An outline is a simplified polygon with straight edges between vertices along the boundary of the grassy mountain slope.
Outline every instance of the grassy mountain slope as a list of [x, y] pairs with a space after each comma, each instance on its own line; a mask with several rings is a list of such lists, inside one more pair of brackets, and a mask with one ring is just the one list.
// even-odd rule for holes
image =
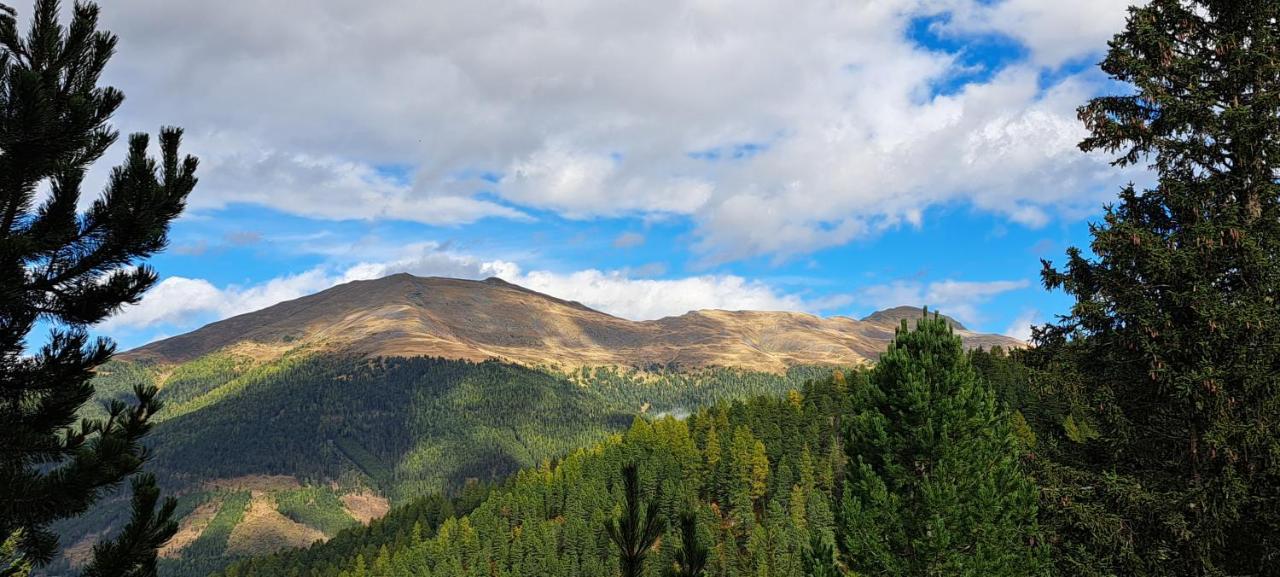
[[[630, 321], [498, 280], [473, 281], [398, 274], [376, 280], [351, 282], [308, 296], [211, 324], [196, 331], [157, 342], [124, 354], [128, 360], [149, 360], [162, 365], [178, 364], [226, 350], [261, 360], [272, 359], [300, 349], [338, 351], [369, 356], [427, 356], [478, 361], [498, 359], [521, 364], [565, 367], [606, 366], [689, 368], [732, 367], [776, 373], [799, 364], [848, 365], [876, 358], [902, 318], [919, 315], [918, 309], [903, 307], [859, 321], [845, 317], [822, 318], [804, 313], [706, 310], [650, 321]], [[972, 346], [1018, 346], [1020, 342], [1004, 337], [960, 330]]]
[[[385, 511], [386, 503], [404, 503], [422, 495], [461, 490], [471, 480], [498, 479], [600, 441], [625, 428], [637, 413], [686, 415], [709, 404], [789, 391], [841, 364], [857, 365], [876, 355], [904, 316], [919, 315], [918, 309], [896, 309], [859, 321], [791, 313], [704, 311], [648, 322], [628, 321], [494, 279], [480, 282], [397, 275], [374, 281], [355, 282], [218, 323], [128, 352], [98, 371], [100, 399], [124, 397], [135, 383], [159, 385], [165, 406], [148, 441], [155, 455], [151, 465], [167, 492], [183, 498], [183, 540], [165, 553], [168, 574], [200, 574], [240, 557], [328, 538], [350, 519], [371, 520]], [[118, 528], [125, 517], [123, 500], [61, 527], [70, 563], [93, 537]], [[1011, 339], [963, 332], [970, 345], [1019, 344]]]

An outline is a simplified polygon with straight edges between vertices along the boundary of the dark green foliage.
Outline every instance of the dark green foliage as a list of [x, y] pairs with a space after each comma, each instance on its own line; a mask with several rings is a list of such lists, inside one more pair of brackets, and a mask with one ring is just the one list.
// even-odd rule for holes
[[335, 577], [341, 569], [358, 557], [375, 559], [380, 549], [387, 548], [395, 551], [434, 535], [439, 525], [448, 518], [470, 512], [488, 495], [491, 488], [483, 483], [473, 483], [466, 486], [458, 497], [450, 499], [437, 495], [417, 499], [405, 505], [394, 509], [382, 518], [374, 521], [368, 526], [354, 526], [343, 531], [330, 541], [305, 549], [283, 552], [260, 558], [241, 561], [226, 570], [224, 575], [284, 575], [295, 574], [301, 577]]
[[1061, 455], [1063, 468], [1049, 481], [1060, 500], [1064, 544], [1060, 567], [1075, 574], [1180, 575], [1258, 575], [1280, 567], [1280, 347], [1280, 191], [1275, 180], [1280, 161], [1280, 6], [1274, 1], [1156, 0], [1131, 10], [1126, 28], [1113, 39], [1102, 70], [1135, 88], [1131, 93], [1092, 99], [1079, 113], [1091, 134], [1080, 147], [1116, 153], [1119, 166], [1151, 161], [1158, 182], [1146, 191], [1127, 186], [1092, 231], [1091, 257], [1073, 247], [1062, 270], [1045, 263], [1043, 282], [1076, 298], [1069, 316], [1037, 333], [1042, 369], [1059, 371], [1080, 410], [1072, 414], [1073, 440], [1084, 449]]
[[935, 575], [1020, 577], [1046, 574], [1048, 553], [1038, 543], [1036, 488], [1020, 468], [1018, 444], [1010, 428], [1010, 416], [998, 406], [991, 388], [973, 369], [960, 341], [945, 321], [936, 316], [919, 319], [916, 330], [907, 329], [906, 320], [870, 375], [868, 385], [855, 391], [855, 410], [849, 421], [846, 451], [849, 461], [837, 531], [846, 566], [861, 574], [895, 576]]
[[[147, 455], [139, 442], [151, 427], [149, 419], [159, 408], [154, 388], [137, 387], [133, 406], [117, 400], [76, 424], [77, 413], [93, 395], [92, 372], [110, 358], [114, 348], [107, 340], [90, 340], [86, 328], [136, 300], [156, 281], [156, 274], [140, 262], [165, 246], [169, 223], [179, 215], [194, 184], [195, 158], [178, 156], [181, 130], [169, 128], [160, 133], [160, 160], [147, 156], [148, 138], [143, 133], [130, 136], [126, 162], [113, 170], [102, 195], [83, 213], [78, 211], [84, 174], [118, 137], [108, 122], [124, 98], [116, 89], [98, 86], [100, 75], [115, 49], [116, 37], [97, 28], [98, 10], [94, 4], [76, 4], [67, 27], [59, 24], [60, 5], [54, 0], [37, 0], [26, 37], [18, 32], [16, 13], [5, 5], [0, 13], [0, 424], [0, 541], [22, 530], [21, 552], [38, 565], [48, 562], [59, 543], [48, 527], [52, 522], [84, 514], [102, 495], [139, 470]], [[154, 564], [154, 547], [174, 531], [168, 520], [171, 503], [155, 509], [158, 498], [149, 477], [135, 483], [134, 518], [115, 541], [98, 546], [93, 571], [116, 575], [146, 575]], [[35, 355], [27, 355], [28, 338], [39, 322], [53, 326], [46, 342]], [[37, 206], [37, 190], [45, 184], [50, 192]]]
[[132, 499], [133, 511], [129, 522], [116, 539], [100, 543], [94, 547], [93, 559], [82, 573], [82, 577], [154, 577], [156, 573], [156, 551], [177, 531], [177, 522], [172, 519], [177, 500], [170, 498], [157, 510], [160, 492], [152, 475], [143, 473], [134, 478], [132, 485]]
[[637, 467], [632, 463], [622, 467], [623, 499], [621, 518], [609, 520], [604, 526], [605, 532], [619, 551], [619, 566], [622, 577], [640, 577], [644, 569], [644, 563], [650, 551], [663, 532], [663, 523], [658, 514], [658, 504], [656, 500], [644, 505], [641, 493]]
[[[621, 558], [617, 547], [600, 528], [618, 516], [628, 490], [616, 477], [625, 464], [637, 464], [635, 493], [657, 510], [653, 517], [668, 537], [651, 549], [642, 574], [651, 577], [667, 575], [680, 559], [695, 560], [684, 552], [706, 549], [705, 575], [799, 577], [804, 574], [803, 557], [811, 534], [832, 535], [832, 496], [843, 459], [834, 430], [848, 403], [844, 378], [813, 383], [784, 398], [764, 397], [698, 411], [686, 420], [637, 418], [626, 435], [571, 454], [561, 460], [517, 473], [505, 486], [493, 492], [470, 514], [430, 525], [400, 520], [394, 537], [367, 540], [358, 548], [346, 546], [341, 554], [333, 550], [350, 530], [331, 542], [314, 546], [303, 553], [289, 553], [235, 565], [222, 574], [228, 577], [295, 575], [300, 577], [501, 575], [587, 577], [617, 574]], [[737, 456], [730, 440], [725, 442], [714, 467], [707, 464], [714, 430], [727, 430], [750, 450]], [[762, 445], [768, 472], [762, 494], [751, 500], [750, 472], [765, 470], [753, 461], [756, 444]], [[666, 525], [691, 510], [697, 512], [694, 530]], [[860, 383], [860, 371], [849, 378]]]
[[683, 512], [680, 517], [681, 547], [674, 555], [674, 568], [669, 572], [669, 577], [702, 577], [708, 562], [709, 551], [701, 542], [698, 536], [697, 516], [691, 512]]
[[[455, 493], [473, 480], [497, 479], [539, 465], [582, 446], [588, 446], [629, 425], [633, 414], [646, 402], [650, 413], [679, 412], [725, 398], [738, 398], [758, 390], [776, 394], [799, 387], [812, 375], [830, 374], [830, 368], [800, 367], [782, 376], [712, 368], [691, 374], [624, 371], [579, 371], [570, 377], [496, 362], [479, 363], [429, 358], [366, 359], [304, 353], [257, 365], [237, 355], [218, 353], [165, 369], [117, 360], [98, 378], [105, 391], [157, 383], [158, 375], [168, 374], [158, 398], [167, 404], [147, 442], [155, 453], [151, 465], [166, 488], [182, 492], [197, 490], [200, 480], [283, 473], [319, 485], [335, 482], [345, 488], [374, 487], [398, 503], [438, 492]], [[93, 514], [58, 526], [67, 543], [125, 521], [126, 501], [119, 497], [112, 507], [98, 507]], [[196, 575], [198, 570], [214, 570], [231, 561], [221, 551], [186, 548], [181, 559], [162, 559], [161, 570], [166, 575]], [[331, 535], [345, 515], [328, 506], [317, 512], [296, 506], [288, 492], [277, 495], [282, 513]], [[371, 561], [378, 554], [361, 550]]]
[[805, 551], [803, 559], [804, 575], [808, 577], [838, 577], [842, 575], [836, 563], [835, 552], [831, 544], [819, 535], [815, 534], [811, 538], [809, 546]]
[[237, 491], [220, 494], [221, 502], [216, 513], [199, 537], [188, 548], [191, 557], [208, 557], [222, 555], [232, 531], [243, 518], [250, 505], [251, 497], [249, 492]]

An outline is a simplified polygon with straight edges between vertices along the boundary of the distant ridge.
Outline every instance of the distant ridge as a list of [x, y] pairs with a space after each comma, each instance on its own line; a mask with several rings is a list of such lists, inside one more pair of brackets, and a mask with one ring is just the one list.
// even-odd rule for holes
[[[879, 311], [863, 318], [862, 321], [880, 324], [891, 324], [897, 326], [903, 321], [908, 321], [910, 327], [914, 327], [914, 322], [922, 318], [925, 312], [921, 307], [907, 306], [900, 306]], [[952, 328], [958, 331], [967, 331], [965, 326], [953, 318], [946, 315], [940, 315]], [[933, 315], [936, 311], [929, 311], [929, 316]]]
[[[875, 313], [861, 320], [838, 316], [826, 318], [793, 312], [703, 310], [650, 321], [630, 321], [495, 278], [479, 281], [398, 274], [374, 280], [356, 281], [228, 319], [124, 353], [122, 358], [168, 364], [185, 362], [219, 350], [230, 349], [262, 359], [276, 358], [295, 348], [371, 356], [429, 356], [480, 361], [492, 358], [523, 364], [571, 367], [597, 365], [687, 368], [722, 366], [775, 372], [801, 364], [853, 364], [875, 359], [888, 343], [901, 320], [921, 317], [919, 307], [897, 307]], [[969, 347], [1026, 346], [1021, 341], [1003, 336], [974, 333], [948, 318]]]

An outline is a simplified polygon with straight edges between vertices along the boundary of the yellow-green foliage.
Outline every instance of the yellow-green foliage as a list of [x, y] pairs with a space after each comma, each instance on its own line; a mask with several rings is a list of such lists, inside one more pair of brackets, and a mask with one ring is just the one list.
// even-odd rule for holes
[[326, 535], [331, 537], [356, 522], [345, 510], [341, 501], [334, 491], [325, 487], [310, 486], [295, 490], [277, 492], [273, 495], [279, 512], [293, 521], [318, 529]]
[[1067, 438], [1076, 443], [1082, 444], [1099, 437], [1099, 434], [1094, 426], [1090, 423], [1088, 419], [1082, 416], [1078, 419], [1074, 413], [1065, 418], [1063, 424], [1063, 428]]
[[1021, 411], [1016, 410], [1012, 412], [1011, 421], [1011, 426], [1013, 434], [1019, 441], [1022, 446], [1029, 449], [1035, 449], [1038, 443], [1037, 436]]

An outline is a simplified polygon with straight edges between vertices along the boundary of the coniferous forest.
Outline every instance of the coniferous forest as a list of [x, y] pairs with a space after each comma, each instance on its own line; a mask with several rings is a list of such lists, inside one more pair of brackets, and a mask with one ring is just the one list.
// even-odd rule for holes
[[[1041, 264], [1041, 284], [1070, 300], [1063, 314], [1035, 328], [1027, 347], [970, 349], [951, 322], [930, 310], [903, 322], [874, 362], [835, 366], [795, 365], [780, 373], [725, 367], [526, 366], [510, 362], [340, 353], [302, 346], [273, 357], [253, 348], [227, 348], [176, 363], [114, 357], [114, 344], [90, 338], [89, 328], [139, 300], [160, 278], [144, 262], [167, 246], [169, 229], [196, 185], [196, 159], [180, 156], [181, 129], [162, 128], [156, 157], [144, 133], [129, 137], [126, 161], [111, 172], [101, 199], [81, 204], [82, 178], [118, 137], [108, 121], [124, 96], [97, 83], [117, 39], [97, 29], [98, 7], [76, 3], [65, 28], [57, 1], [38, 0], [25, 37], [11, 8], [0, 13], [0, 577], [75, 574], [91, 577], [596, 577], [945, 577], [1265, 577], [1280, 573], [1280, 3], [1270, 0], [1154, 0], [1131, 8], [1099, 67], [1119, 89], [1081, 103], [1082, 153], [1106, 156], [1115, 168], [1150, 167], [1151, 182], [1127, 185], [1089, 228], [1089, 244]], [[29, 334], [52, 330], [38, 350], [28, 350]]]

